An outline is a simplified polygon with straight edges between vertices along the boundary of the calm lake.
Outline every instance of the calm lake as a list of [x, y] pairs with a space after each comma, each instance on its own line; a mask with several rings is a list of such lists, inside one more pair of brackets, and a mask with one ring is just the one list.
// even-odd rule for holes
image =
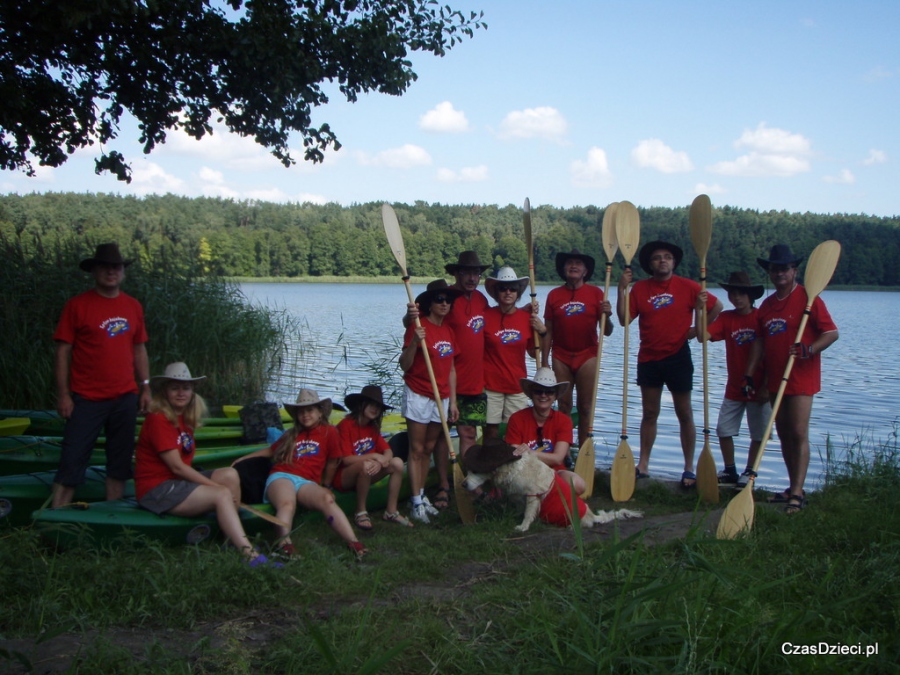
[[[244, 283], [240, 288], [252, 302], [287, 310], [303, 321], [288, 361], [268, 394], [269, 400], [293, 402], [300, 387], [307, 386], [342, 403], [344, 396], [371, 382], [380, 383], [397, 406], [403, 383], [397, 361], [403, 333], [401, 321], [407, 299], [402, 283], [392, 284]], [[811, 462], [808, 485], [813, 487], [823, 481], [827, 438], [839, 454], [863, 438], [863, 448], [894, 437], [900, 406], [900, 318], [897, 314], [899, 293], [826, 291], [821, 295], [839, 328], [841, 339], [824, 353], [822, 391], [815, 398], [811, 423]], [[619, 440], [622, 407], [624, 332], [617, 324], [613, 335], [604, 341], [600, 389], [595, 412], [595, 443], [598, 468], [609, 469]], [[677, 422], [666, 390], [650, 467], [653, 476], [671, 478], [680, 477], [682, 462]], [[709, 413], [712, 451], [720, 469], [721, 459], [714, 429], [726, 379], [723, 343], [709, 343]], [[637, 457], [639, 448], [640, 392], [634, 383], [638, 337], [636, 324], [632, 324], [629, 344], [628, 425], [629, 443]], [[777, 437], [774, 432], [763, 459], [757, 485], [783, 490], [787, 483]], [[694, 412], [698, 431], [697, 458], [703, 446], [702, 346], [694, 341], [692, 345], [695, 368]], [[743, 467], [749, 441], [745, 431], [735, 442], [739, 470]], [[552, 286], [546, 285], [536, 289], [542, 305]], [[725, 292], [714, 288], [713, 292], [730, 308]], [[529, 358], [529, 375], [534, 373], [534, 362]], [[413, 286], [414, 294], [423, 291], [425, 286]], [[615, 304], [615, 288], [610, 291]]]

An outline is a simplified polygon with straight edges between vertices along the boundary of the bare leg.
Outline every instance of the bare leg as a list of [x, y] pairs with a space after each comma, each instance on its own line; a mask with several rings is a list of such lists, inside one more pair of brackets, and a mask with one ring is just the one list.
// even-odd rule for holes
[[327, 522], [340, 537], [349, 543], [358, 541], [347, 517], [337, 504], [331, 491], [312, 483], [306, 483], [296, 492], [296, 502], [308, 509], [314, 509], [323, 513]]
[[107, 476], [105, 480], [105, 488], [106, 500], [109, 501], [120, 499], [124, 496], [125, 481], [117, 479], [111, 478]]
[[391, 461], [387, 470], [390, 475], [388, 486], [388, 495], [386, 509], [388, 513], [398, 513], [398, 507], [399, 493], [402, 486], [403, 472], [403, 463], [401, 459], [395, 457]]
[[[276, 511], [276, 517], [285, 523], [292, 524], [296, 510], [297, 500], [293, 483], [285, 478], [280, 478], [273, 481], [266, 490], [266, 496]], [[290, 530], [277, 524], [275, 529], [280, 545], [291, 544]]]
[[782, 446], [782, 452], [790, 482], [789, 495], [801, 495], [808, 470], [810, 455], [808, 431], [813, 399], [812, 396], [791, 395], [783, 397], [781, 405], [776, 418], [776, 427]]
[[456, 425], [459, 441], [459, 453], [462, 457], [469, 448], [476, 443], [477, 435], [477, 427], [473, 425]]
[[221, 529], [231, 544], [247, 557], [252, 557], [252, 546], [243, 528], [233, 496], [232, 492], [225, 486], [214, 487], [206, 485], [200, 485], [182, 502], [168, 512], [174, 515], [191, 517], [202, 515], [214, 509]]
[[52, 508], [56, 508], [71, 503], [74, 497], [75, 488], [73, 487], [64, 486], [58, 483], [53, 483], [52, 488]]
[[718, 440], [725, 467], [735, 465], [734, 448], [734, 442], [733, 437], [719, 437]]
[[662, 388], [641, 386], [642, 406], [642, 416], [640, 430], [640, 454], [637, 468], [642, 473], [649, 473], [649, 465], [650, 457], [657, 433], [657, 422], [660, 411], [661, 403]]
[[691, 399], [691, 391], [685, 392], [672, 393], [674, 408], [680, 427], [680, 437], [684, 460], [684, 471], [694, 472], [694, 458], [696, 443], [696, 429], [694, 421]]
[[[553, 359], [552, 364], [552, 368], [558, 382], [566, 381], [573, 382], [575, 376], [568, 365], [557, 359]], [[557, 407], [560, 412], [566, 415], [570, 415], [572, 407], [572, 388], [570, 387], [566, 392], [557, 398]]]
[[589, 421], [592, 416], [592, 411], [596, 404], [596, 396], [593, 389], [596, 366], [596, 356], [583, 363], [575, 374], [575, 387], [577, 391], [576, 405], [579, 417], [578, 432], [578, 442], [582, 443], [590, 436], [592, 431], [589, 427]]

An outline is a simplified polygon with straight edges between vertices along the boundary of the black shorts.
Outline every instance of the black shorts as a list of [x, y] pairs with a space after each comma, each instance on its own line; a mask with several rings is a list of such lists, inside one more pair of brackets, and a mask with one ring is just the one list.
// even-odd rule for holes
[[661, 388], [665, 386], [673, 393], [691, 392], [693, 388], [693, 376], [694, 370], [690, 348], [687, 341], [680, 350], [673, 355], [657, 361], [638, 363], [637, 372], [637, 384], [642, 387]]

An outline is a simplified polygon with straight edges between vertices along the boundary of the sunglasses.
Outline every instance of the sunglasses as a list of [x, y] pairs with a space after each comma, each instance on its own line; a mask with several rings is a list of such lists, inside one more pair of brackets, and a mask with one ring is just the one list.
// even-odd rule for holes
[[509, 286], [498, 286], [497, 291], [499, 292], [497, 293], [512, 292], [518, 292], [518, 288], [517, 287]]
[[452, 299], [447, 296], [436, 296], [432, 302], [442, 304], [452, 304]]
[[542, 396], [540, 395], [549, 396], [553, 396], [557, 393], [555, 389], [539, 388], [535, 388], [532, 390], [534, 396]]

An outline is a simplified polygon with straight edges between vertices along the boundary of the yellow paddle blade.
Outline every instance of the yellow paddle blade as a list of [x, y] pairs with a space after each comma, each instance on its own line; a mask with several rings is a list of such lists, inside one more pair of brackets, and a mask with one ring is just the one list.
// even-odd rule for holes
[[626, 264], [630, 266], [633, 256], [637, 253], [640, 240], [640, 223], [638, 211], [630, 201], [623, 201], [618, 203], [615, 215], [615, 230], [617, 242]]
[[701, 194], [695, 198], [690, 208], [689, 219], [691, 239], [695, 250], [703, 266], [705, 266], [705, 259], [708, 252], [711, 240], [712, 222], [712, 216], [710, 199], [707, 195]]
[[575, 465], [574, 471], [584, 482], [586, 487], [581, 497], [587, 499], [592, 495], [594, 483], [595, 467], [594, 444], [592, 437], [588, 437], [582, 444], [579, 450]]
[[718, 476], [717, 475], [716, 464], [711, 451], [708, 440], [704, 444], [703, 450], [699, 458], [697, 468], [697, 481], [698, 493], [700, 497], [705, 503], [712, 504], [719, 502]]
[[465, 478], [462, 468], [458, 462], [453, 461], [454, 493], [459, 514], [463, 524], [470, 525], [475, 523], [476, 518], [474, 505], [471, 493], [462, 485]]
[[602, 244], [608, 261], [612, 262], [614, 259], [619, 247], [615, 229], [615, 219], [618, 206], [618, 202], [613, 202], [607, 206], [603, 216], [601, 234]]
[[403, 276], [407, 276], [407, 272], [406, 253], [399, 222], [393, 209], [389, 204], [385, 203], [382, 207], [382, 220], [387, 240], [392, 253], [400, 268]]
[[751, 481], [737, 496], [733, 498], [723, 512], [717, 528], [716, 537], [720, 539], [733, 539], [743, 532], [748, 532], [752, 527], [755, 514], [755, 504], [753, 498], [753, 482]]
[[612, 467], [610, 479], [611, 494], [614, 501], [621, 502], [629, 500], [634, 494], [636, 474], [633, 453], [627, 442], [623, 439], [618, 446]]

